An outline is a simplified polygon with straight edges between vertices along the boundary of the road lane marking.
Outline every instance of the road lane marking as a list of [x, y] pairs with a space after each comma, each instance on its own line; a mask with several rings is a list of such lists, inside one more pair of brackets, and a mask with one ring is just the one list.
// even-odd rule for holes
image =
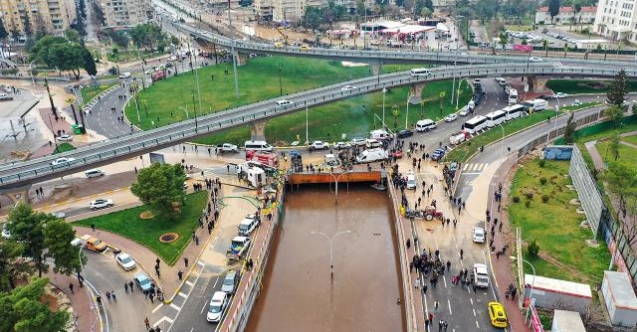
[[448, 299], [449, 314], [452, 315], [452, 312], [450, 300]]
[[470, 298], [470, 302], [472, 306], [474, 305], [473, 300], [474, 299]]
[[181, 307], [178, 306], [173, 303], [171, 303], [170, 306], [171, 307], [176, 310], [179, 311], [180, 311]]
[[477, 316], [475, 308], [472, 309], [473, 311], [474, 316]]
[[191, 287], [194, 286], [194, 283], [191, 282], [187, 280], [186, 282], [185, 280], [185, 284], [186, 284]]
[[164, 316], [158, 321], [154, 324], [153, 325], [153, 326], [157, 326], [161, 324], [161, 323], [165, 321], [172, 325], [173, 321], [174, 323], [173, 319], [170, 318], [166, 316]]
[[478, 328], [479, 330], [480, 327], [478, 321], [475, 321], [477, 329]]
[[188, 296], [182, 292], [180, 292], [177, 294], [183, 297], [183, 298], [187, 298]]
[[199, 260], [198, 262], [197, 260], [197, 264], [203, 267], [204, 265], [205, 267], [205, 263], [203, 261]]
[[163, 308], [163, 305], [165, 304], [161, 303], [159, 305], [155, 307], [152, 311], [152, 313], [154, 313], [160, 309], [162, 306]]

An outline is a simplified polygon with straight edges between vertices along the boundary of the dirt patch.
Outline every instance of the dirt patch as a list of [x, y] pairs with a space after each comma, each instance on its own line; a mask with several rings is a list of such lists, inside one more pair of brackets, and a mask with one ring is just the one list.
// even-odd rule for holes
[[154, 218], [154, 214], [150, 211], [145, 211], [141, 213], [139, 217], [143, 220], [149, 220]]
[[168, 233], [164, 234], [159, 237], [159, 241], [162, 243], [171, 243], [175, 241], [179, 238], [179, 234], [175, 233]]

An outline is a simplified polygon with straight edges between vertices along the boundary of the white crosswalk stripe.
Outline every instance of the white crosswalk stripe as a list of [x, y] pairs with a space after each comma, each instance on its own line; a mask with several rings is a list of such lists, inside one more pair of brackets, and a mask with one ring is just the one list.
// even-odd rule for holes
[[562, 68], [565, 66], [560, 62], [553, 62], [553, 67], [556, 68]]
[[489, 163], [468, 163], [463, 166], [463, 172], [478, 172], [482, 171], [488, 167]]

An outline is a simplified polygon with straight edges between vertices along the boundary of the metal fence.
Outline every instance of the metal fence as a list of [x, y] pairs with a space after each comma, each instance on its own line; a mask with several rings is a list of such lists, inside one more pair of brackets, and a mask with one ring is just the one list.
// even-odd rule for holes
[[581, 206], [585, 213], [588, 222], [595, 237], [598, 235], [599, 229], [599, 225], [604, 207], [603, 199], [597, 188], [595, 181], [590, 174], [585, 161], [578, 147], [574, 144], [569, 169], [569, 174], [577, 191], [581, 204]]

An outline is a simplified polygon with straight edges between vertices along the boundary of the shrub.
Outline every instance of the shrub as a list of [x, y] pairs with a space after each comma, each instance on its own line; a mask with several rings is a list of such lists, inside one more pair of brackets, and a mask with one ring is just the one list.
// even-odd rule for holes
[[539, 245], [537, 244], [536, 240], [533, 239], [529, 244], [527, 249], [528, 251], [529, 258], [533, 259], [538, 257], [538, 256], [540, 249]]
[[540, 159], [538, 163], [541, 168], [545, 168], [544, 167], [546, 163], [547, 162], [543, 159]]
[[519, 203], [520, 201], [520, 197], [518, 196], [514, 196], [513, 198], [513, 202], [515, 203]]
[[528, 200], [532, 200], [534, 196], [534, 194], [529, 192], [530, 193], [526, 193], [524, 194], [527, 199]]
[[529, 200], [525, 201], [525, 206], [526, 208], [530, 208], [531, 204], [531, 202], [532, 201]]
[[549, 199], [549, 196], [547, 195], [543, 195], [542, 198], [542, 202], [544, 203], [548, 203]]
[[117, 75], [118, 73], [118, 69], [114, 66], [112, 67], [108, 70], [109, 74], [113, 75]]
[[541, 185], [545, 185], [547, 183], [547, 179], [545, 177], [541, 177], [543, 178], [539, 178], [541, 179], [539, 180]]

